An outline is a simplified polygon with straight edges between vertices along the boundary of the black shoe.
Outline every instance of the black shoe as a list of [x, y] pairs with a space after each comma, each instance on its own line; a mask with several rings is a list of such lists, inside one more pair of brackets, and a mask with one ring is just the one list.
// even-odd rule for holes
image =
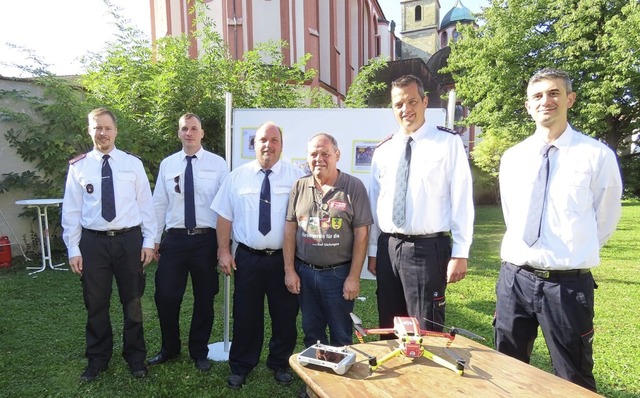
[[148, 369], [146, 365], [143, 363], [134, 363], [129, 365], [132, 376], [136, 378], [142, 378], [146, 377], [148, 373]]
[[164, 354], [160, 352], [153, 357], [147, 361], [147, 364], [151, 366], [161, 364], [173, 359], [177, 357], [178, 355], [179, 354], [170, 355]]
[[246, 376], [245, 375], [235, 374], [231, 374], [228, 378], [228, 385], [227, 383], [228, 388], [236, 390], [240, 389], [245, 383]]
[[84, 382], [91, 382], [95, 380], [101, 372], [105, 371], [107, 369], [105, 368], [100, 368], [92, 366], [87, 366], [84, 370], [80, 377], [80, 380]]
[[292, 382], [293, 378], [291, 374], [286, 370], [288, 369], [276, 369], [274, 372], [274, 378], [276, 382], [282, 385], [290, 385]]
[[195, 366], [198, 369], [204, 372], [206, 372], [210, 370], [212, 366], [210, 361], [206, 358], [202, 359], [194, 360]]
[[305, 385], [301, 387], [297, 394], [297, 398], [310, 398], [310, 397], [307, 392], [307, 386]]

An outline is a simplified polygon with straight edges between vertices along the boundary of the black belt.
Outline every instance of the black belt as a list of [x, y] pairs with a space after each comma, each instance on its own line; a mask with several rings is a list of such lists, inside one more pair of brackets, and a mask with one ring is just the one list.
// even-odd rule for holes
[[589, 269], [559, 270], [545, 270], [537, 269], [528, 265], [520, 265], [522, 266], [513, 265], [523, 270], [533, 274], [537, 277], [544, 279], [558, 278], [565, 277], [578, 277], [578, 276], [590, 273], [592, 271]]
[[428, 239], [444, 237], [448, 237], [450, 236], [449, 232], [439, 232], [435, 233], [418, 235], [407, 235], [399, 233], [388, 233], [388, 235], [397, 239], [405, 241], [413, 241], [421, 239]]
[[118, 230], [104, 230], [106, 231], [95, 230], [83, 228], [83, 230], [89, 233], [97, 235], [112, 237], [124, 234], [135, 230], [139, 231], [140, 230], [140, 226], [137, 226], [133, 227], [125, 228]]
[[296, 260], [297, 260], [304, 265], [318, 271], [324, 271], [334, 269], [351, 263], [351, 260], [350, 260], [340, 263], [328, 265], [318, 265], [309, 263], [304, 261], [297, 257], [296, 256]]
[[282, 249], [264, 249], [260, 250], [252, 248], [242, 243], [238, 243], [238, 247], [253, 254], [255, 254], [261, 256], [269, 256], [278, 255], [282, 254]]
[[167, 230], [168, 235], [169, 234], [176, 235], [201, 235], [213, 233], [216, 230], [213, 228], [195, 228], [191, 229], [181, 228], [171, 228]]

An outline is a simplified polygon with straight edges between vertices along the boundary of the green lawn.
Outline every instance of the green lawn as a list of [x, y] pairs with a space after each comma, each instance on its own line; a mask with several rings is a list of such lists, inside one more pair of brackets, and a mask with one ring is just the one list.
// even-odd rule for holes
[[[112, 320], [115, 331], [115, 349], [109, 370], [92, 383], [81, 383], [77, 380], [87, 362], [83, 358], [85, 313], [78, 276], [68, 272], [48, 271], [28, 277], [24, 264], [15, 264], [13, 268], [0, 270], [0, 395], [4, 397], [222, 397], [295, 397], [302, 384], [298, 379], [289, 387], [277, 386], [263, 361], [249, 377], [244, 388], [237, 392], [226, 389], [228, 370], [226, 362], [215, 363], [209, 374], [196, 370], [184, 347], [180, 360], [150, 368], [149, 376], [142, 380], [132, 379], [121, 355], [121, 312], [115, 294], [112, 303]], [[602, 252], [602, 265], [593, 272], [599, 287], [596, 293], [595, 375], [601, 393], [606, 397], [640, 397], [640, 368], [636, 356], [640, 354], [640, 313], [638, 309], [640, 294], [640, 264], [637, 259], [640, 230], [640, 202], [624, 203], [623, 218], [615, 235]], [[475, 239], [471, 254], [469, 275], [464, 281], [450, 286], [448, 292], [447, 324], [471, 330], [486, 337], [488, 346], [492, 344], [492, 316], [494, 309], [494, 286], [499, 267], [499, 246], [504, 228], [499, 207], [477, 207]], [[147, 269], [147, 288], [143, 302], [147, 343], [149, 355], [156, 354], [160, 345], [160, 333], [153, 297], [153, 276], [155, 264]], [[362, 295], [366, 300], [356, 302], [356, 311], [366, 325], [375, 326], [376, 318], [375, 281], [362, 281]], [[533, 364], [550, 371], [550, 363], [543, 340], [539, 337], [534, 352]], [[222, 310], [223, 294], [216, 297], [216, 317], [212, 341], [222, 341]], [[186, 294], [182, 318], [183, 344], [187, 339], [191, 299], [189, 290]]]

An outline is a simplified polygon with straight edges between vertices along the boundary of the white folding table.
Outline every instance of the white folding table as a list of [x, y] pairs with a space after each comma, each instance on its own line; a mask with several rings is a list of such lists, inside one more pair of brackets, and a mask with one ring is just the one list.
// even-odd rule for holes
[[59, 267], [64, 265], [64, 263], [53, 265], [52, 262], [50, 240], [47, 211], [48, 207], [53, 206], [58, 207], [64, 201], [61, 199], [27, 199], [14, 202], [18, 205], [37, 208], [38, 214], [39, 233], [42, 259], [42, 265], [39, 267], [27, 267], [27, 269], [34, 269], [35, 271], [29, 273], [29, 275], [44, 271], [47, 267], [47, 266], [53, 270], [61, 270], [65, 271], [69, 269]]

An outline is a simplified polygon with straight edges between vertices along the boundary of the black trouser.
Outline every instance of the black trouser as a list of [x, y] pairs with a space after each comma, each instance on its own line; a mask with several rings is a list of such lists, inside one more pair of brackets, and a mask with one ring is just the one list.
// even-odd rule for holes
[[496, 286], [497, 303], [494, 322], [496, 350], [525, 362], [529, 363], [539, 324], [542, 329], [556, 375], [596, 392], [596, 386], [593, 374], [592, 342], [594, 335], [593, 327], [595, 282], [591, 273], [554, 276], [547, 278], [540, 278], [532, 273], [505, 261], [502, 265]]
[[210, 233], [198, 235], [181, 235], [167, 234], [161, 243], [159, 249], [160, 257], [155, 277], [155, 298], [161, 330], [162, 338], [161, 353], [168, 356], [177, 355], [181, 350], [179, 319], [181, 305], [187, 284], [188, 275], [190, 274], [193, 290], [193, 308], [188, 343], [190, 356], [195, 360], [205, 359], [208, 355], [208, 346], [214, 319], [214, 299], [219, 289], [217, 266], [217, 240], [215, 230]]
[[451, 238], [447, 236], [406, 240], [399, 239], [383, 232], [378, 239], [377, 259], [376, 263], [377, 297], [379, 317], [379, 327], [384, 328], [393, 327], [393, 317], [398, 316], [408, 316], [415, 317], [419, 322], [422, 329], [442, 331], [442, 327], [430, 322], [431, 319], [441, 325], [445, 323], [445, 298], [447, 266], [451, 256]]
[[123, 333], [123, 356], [129, 364], [144, 362], [146, 354], [141, 303], [145, 285], [145, 276], [141, 261], [142, 238], [140, 228], [112, 237], [83, 230], [79, 246], [82, 254], [83, 262], [82, 282], [84, 302], [88, 313], [86, 328], [86, 356], [91, 366], [105, 368], [111, 359], [113, 351], [113, 335], [109, 312], [113, 281], [115, 277], [124, 316]]
[[271, 370], [289, 368], [288, 361], [296, 345], [297, 337], [296, 320], [299, 306], [298, 297], [287, 290], [284, 281], [284, 261], [281, 253], [270, 256], [257, 255], [239, 247], [236, 252], [235, 259], [237, 269], [234, 274], [233, 317], [233, 335], [229, 358], [230, 369], [232, 373], [246, 375], [258, 364], [264, 338], [264, 300], [266, 294], [271, 322], [272, 333], [269, 342], [269, 352], [266, 364]]

